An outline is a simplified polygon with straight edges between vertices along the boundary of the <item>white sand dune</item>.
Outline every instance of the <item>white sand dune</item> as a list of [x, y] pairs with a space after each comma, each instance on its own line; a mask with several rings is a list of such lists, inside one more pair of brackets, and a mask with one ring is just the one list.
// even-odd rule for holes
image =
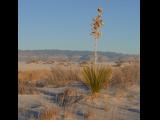
[[[112, 90], [114, 89], [107, 89], [110, 91], [104, 90], [102, 90], [98, 98], [97, 96], [93, 101], [88, 98], [89, 94], [89, 90], [79, 83], [74, 83], [74, 84], [66, 86], [67, 87], [51, 88], [38, 88], [40, 92], [40, 94], [36, 95], [20, 95], [18, 96], [18, 100], [19, 120], [25, 120], [30, 117], [32, 116], [32, 118], [36, 120], [38, 119], [41, 112], [47, 107], [57, 107], [62, 110], [62, 107], [57, 103], [56, 98], [58, 94], [62, 93], [65, 89], [70, 88], [77, 91], [77, 96], [79, 95], [83, 95], [83, 97], [79, 99], [76, 103], [70, 104], [66, 109], [68, 108], [68, 111], [73, 112], [74, 117], [75, 116], [73, 120], [84, 120], [85, 116], [85, 115], [88, 111], [92, 114], [85, 120], [89, 119], [92, 120], [140, 120], [140, 93], [139, 86], [133, 86], [133, 87], [126, 90], [127, 91], [122, 91], [116, 94], [110, 94], [116, 92]], [[62, 114], [58, 115], [61, 116]]]

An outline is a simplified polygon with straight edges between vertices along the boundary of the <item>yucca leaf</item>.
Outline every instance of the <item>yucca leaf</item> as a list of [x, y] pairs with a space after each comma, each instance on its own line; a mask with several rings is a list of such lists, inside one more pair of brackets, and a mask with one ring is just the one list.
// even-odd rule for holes
[[99, 90], [102, 89], [104, 82], [106, 82], [106, 80], [109, 80], [111, 74], [110, 70], [111, 72], [111, 69], [104, 66], [88, 66], [83, 69], [83, 74], [85, 82], [91, 90], [92, 94], [93, 93], [101, 91]]

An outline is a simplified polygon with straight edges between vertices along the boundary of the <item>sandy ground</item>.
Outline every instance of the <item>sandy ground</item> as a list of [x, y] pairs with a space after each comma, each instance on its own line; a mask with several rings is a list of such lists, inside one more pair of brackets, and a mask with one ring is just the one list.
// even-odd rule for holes
[[[63, 120], [62, 117], [63, 111], [64, 109], [57, 100], [57, 96], [62, 93], [65, 89], [70, 88], [76, 91], [77, 91], [77, 96], [82, 96], [78, 98], [77, 102], [73, 103], [69, 103], [69, 105], [65, 107], [66, 111], [72, 113], [72, 117], [71, 115], [69, 119], [65, 118], [65, 120], [140, 120], [140, 91], [139, 86], [133, 86], [125, 90], [116, 90], [118, 91], [117, 93], [115, 89], [111, 88], [107, 90], [102, 90], [100, 94], [95, 98], [93, 100], [89, 98], [90, 91], [84, 86], [80, 83], [73, 83], [69, 85], [64, 87], [54, 88], [47, 88], [45, 87], [41, 88], [37, 88], [40, 92], [40, 94], [36, 95], [18, 95], [18, 119], [21, 120], [28, 120], [31, 116], [33, 120], [38, 120], [41, 112], [47, 107], [48, 108], [56, 107], [57, 108], [61, 111], [58, 116], [60, 116], [55, 120]], [[88, 113], [90, 113], [87, 118], [84, 116]]]
[[[62, 94], [65, 90], [69, 88], [73, 89], [73, 91], [76, 91], [76, 98], [74, 95], [70, 97], [68, 97], [72, 99], [69, 99], [68, 106], [65, 107], [65, 111], [66, 111], [73, 114], [69, 117], [64, 119], [67, 120], [140, 120], [140, 87], [138, 86], [133, 86], [127, 89], [121, 90], [117, 90], [114, 88], [109, 88], [106, 90], [101, 90], [100, 95], [93, 99], [94, 100], [90, 99], [90, 91], [83, 84], [79, 83], [73, 83], [69, 85], [64, 87], [53, 88], [45, 87], [37, 88], [40, 93], [39, 94], [31, 95], [18, 95], [18, 120], [39, 120], [40, 114], [48, 108], [53, 108], [60, 109], [60, 111], [56, 120], [64, 120], [62, 117], [63, 116], [64, 108], [61, 104], [60, 100], [58, 99], [58, 95]], [[28, 70], [50, 70], [51, 67], [54, 67], [54, 64], [34, 64], [36, 63], [27, 64], [24, 62], [18, 62], [18, 69], [23, 71]], [[73, 100], [77, 100], [77, 101], [73, 103], [71, 101]], [[88, 117], [86, 117], [87, 115], [88, 113]]]

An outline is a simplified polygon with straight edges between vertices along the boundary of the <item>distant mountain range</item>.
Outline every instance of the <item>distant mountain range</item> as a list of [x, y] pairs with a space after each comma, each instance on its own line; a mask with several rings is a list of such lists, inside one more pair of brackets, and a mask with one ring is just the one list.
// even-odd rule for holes
[[[26, 61], [32, 59], [43, 60], [47, 60], [64, 61], [71, 61], [76, 62], [92, 60], [93, 58], [93, 51], [79, 51], [65, 50], [61, 50], [54, 49], [50, 50], [18, 50], [18, 61]], [[140, 58], [140, 56], [139, 55], [127, 54], [112, 52], [100, 52], [99, 50], [98, 55], [98, 60], [99, 62], [110, 61], [115, 62], [113, 61], [120, 60], [129, 60], [135, 58], [139, 60]]]

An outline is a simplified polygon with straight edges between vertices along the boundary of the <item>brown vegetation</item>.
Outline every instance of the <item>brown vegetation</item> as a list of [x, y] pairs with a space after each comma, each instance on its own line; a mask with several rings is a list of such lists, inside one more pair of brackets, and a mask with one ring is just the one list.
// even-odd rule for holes
[[57, 68], [51, 68], [51, 70], [49, 74], [48, 74], [46, 79], [45, 80], [47, 85], [50, 85], [55, 87], [62, 86], [63, 86], [71, 82], [75, 81], [79, 81], [81, 80], [79, 72], [79, 69], [75, 69], [69, 68], [71, 69]]
[[59, 109], [54, 107], [50, 108], [46, 108], [40, 115], [40, 120], [57, 120], [58, 115], [59, 113]]
[[139, 63], [132, 63], [132, 64], [121, 67], [117, 67], [113, 69], [113, 73], [112, 80], [110, 82], [110, 86], [121, 87], [127, 87], [134, 84], [139, 84], [140, 82], [140, 67]]
[[[18, 93], [21, 94], [25, 93], [24, 91], [28, 88], [30, 92], [28, 93], [33, 93], [30, 91], [34, 91], [35, 87], [39, 87], [48, 86], [56, 87], [63, 86], [75, 81], [83, 81], [82, 73], [81, 68], [75, 67], [54, 67], [50, 69], [52, 70], [41, 70], [23, 71], [19, 71], [18, 74]], [[104, 87], [108, 86], [115, 87], [119, 87], [124, 88], [131, 85], [140, 83], [140, 67], [139, 63], [134, 63], [126, 65], [125, 65], [122, 67], [112, 67], [112, 73], [113, 71], [112, 78], [112, 79], [103, 85]]]
[[18, 71], [18, 79], [23, 80], [40, 80], [45, 79], [47, 75], [48, 75], [50, 71], [48, 70], [33, 70], [29, 71]]
[[18, 79], [18, 94], [38, 94], [39, 93], [35, 86], [35, 83], [32, 81], [31, 80], [25, 81]]

